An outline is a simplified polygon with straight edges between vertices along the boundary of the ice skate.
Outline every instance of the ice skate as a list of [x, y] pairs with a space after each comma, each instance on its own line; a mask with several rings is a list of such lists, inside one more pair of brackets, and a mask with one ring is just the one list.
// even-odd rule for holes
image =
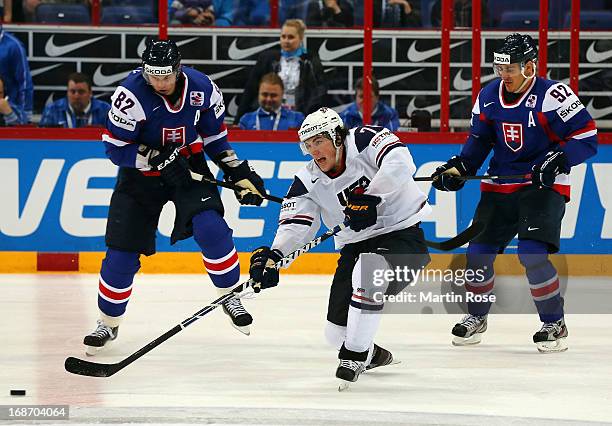
[[477, 316], [468, 314], [463, 317], [461, 321], [454, 326], [452, 330], [453, 337], [452, 344], [455, 346], [459, 346], [474, 345], [480, 343], [482, 334], [487, 330], [487, 316]]
[[550, 353], [567, 351], [568, 347], [565, 340], [568, 335], [568, 331], [563, 318], [555, 322], [543, 324], [540, 330], [533, 335], [533, 340], [536, 345], [538, 350], [542, 353]]
[[379, 367], [397, 364], [401, 362], [393, 358], [391, 352], [375, 344], [374, 345], [374, 352], [370, 363], [366, 366], [365, 370], [370, 370]]
[[94, 356], [104, 348], [108, 348], [118, 335], [118, 327], [110, 327], [104, 324], [103, 320], [97, 320], [97, 328], [90, 334], [85, 337], [83, 343], [87, 346], [86, 353], [89, 356]]
[[341, 392], [349, 388], [350, 383], [356, 382], [360, 374], [366, 369], [365, 362], [349, 360], [340, 360], [340, 363], [336, 371], [336, 377], [341, 380], [338, 389]]
[[232, 326], [242, 333], [246, 335], [250, 335], [250, 324], [252, 324], [253, 320], [252, 316], [247, 312], [239, 298], [235, 297], [228, 300], [222, 304], [223, 309], [225, 313], [229, 316]]

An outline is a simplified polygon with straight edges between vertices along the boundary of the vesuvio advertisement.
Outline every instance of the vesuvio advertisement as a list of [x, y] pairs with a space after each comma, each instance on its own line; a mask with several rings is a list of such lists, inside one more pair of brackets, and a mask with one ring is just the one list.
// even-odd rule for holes
[[[0, 140], [0, 201], [0, 251], [76, 252], [105, 250], [104, 236], [108, 206], [118, 169], [105, 157], [102, 144], [94, 141], [62, 141]], [[587, 163], [571, 169], [572, 201], [568, 203], [562, 229], [562, 253], [609, 254], [612, 250], [612, 145], [601, 145], [598, 154]], [[248, 159], [265, 181], [271, 195], [283, 196], [291, 183], [294, 173], [307, 161], [296, 143], [246, 143], [232, 143], [240, 157]], [[420, 182], [422, 190], [428, 193], [434, 212], [422, 226], [429, 240], [449, 239], [469, 225], [479, 198], [479, 183], [471, 181], [459, 193], [444, 193], [433, 190], [429, 182]], [[221, 195], [226, 208], [226, 219], [233, 229], [238, 251], [245, 252], [273, 241], [280, 205], [268, 201], [261, 207], [239, 206], [231, 190], [222, 189]], [[416, 176], [429, 176], [437, 166], [460, 150], [460, 144], [414, 144], [409, 146], [418, 168]], [[173, 205], [169, 202], [164, 209], [158, 228], [157, 251], [200, 251], [191, 239], [171, 246], [169, 241], [174, 215]], [[319, 251], [333, 251], [332, 244], [324, 244]], [[217, 174], [217, 168], [210, 162], [212, 172]]]

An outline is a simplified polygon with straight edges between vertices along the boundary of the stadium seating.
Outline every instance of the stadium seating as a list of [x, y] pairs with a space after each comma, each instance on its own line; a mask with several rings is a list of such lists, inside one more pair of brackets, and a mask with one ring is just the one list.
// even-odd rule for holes
[[36, 6], [35, 15], [36, 22], [43, 23], [72, 24], [83, 24], [91, 22], [91, 18], [89, 8], [82, 4], [43, 4]]
[[156, 18], [153, 14], [153, 11], [151, 7], [123, 6], [106, 6], [102, 10], [101, 24], [145, 24], [158, 22]]
[[539, 11], [508, 11], [502, 13], [498, 26], [499, 28], [515, 30], [532, 29], [537, 29], [539, 24]]

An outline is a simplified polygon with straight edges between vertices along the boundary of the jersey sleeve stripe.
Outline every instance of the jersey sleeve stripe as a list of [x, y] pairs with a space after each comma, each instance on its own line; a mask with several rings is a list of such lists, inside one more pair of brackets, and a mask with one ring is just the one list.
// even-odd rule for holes
[[542, 112], [537, 112], [538, 121], [539, 121], [546, 134], [550, 140], [557, 143], [562, 142], [562, 139], [552, 130], [544, 113]]
[[300, 219], [285, 219], [280, 221], [279, 222], [279, 226], [281, 225], [296, 224], [308, 226], [310, 226], [314, 223], [311, 221]]
[[102, 140], [113, 145], [120, 147], [131, 144], [133, 142], [120, 139], [116, 138], [115, 136], [111, 134], [107, 131], [104, 131], [102, 135]]
[[380, 167], [384, 158], [388, 153], [389, 152], [395, 148], [405, 147], [404, 146], [404, 145], [397, 141], [393, 141], [384, 146], [377, 155], [375, 160], [376, 162], [377, 167], [381, 168]]
[[577, 130], [569, 135], [566, 139], [583, 139], [597, 134], [597, 131], [594, 120], [590, 120], [583, 128]]
[[225, 137], [228, 135], [227, 129], [225, 129], [219, 133], [215, 135], [209, 136], [203, 138], [203, 144], [206, 145], [210, 143]]

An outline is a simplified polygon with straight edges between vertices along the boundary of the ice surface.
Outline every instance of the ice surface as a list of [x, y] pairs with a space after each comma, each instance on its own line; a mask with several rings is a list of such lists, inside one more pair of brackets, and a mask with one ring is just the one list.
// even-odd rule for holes
[[[561, 354], [539, 354], [530, 338], [540, 325], [537, 315], [492, 315], [482, 344], [474, 347], [452, 347], [450, 332], [459, 315], [385, 315], [376, 342], [392, 351], [403, 363], [364, 374], [347, 392], [338, 393], [334, 372], [337, 364], [336, 353], [326, 345], [323, 334], [330, 276], [283, 276], [279, 287], [263, 291], [256, 299], [244, 301], [255, 320], [249, 338], [232, 329], [220, 308], [212, 312], [111, 378], [93, 378], [71, 375], [62, 368], [66, 356], [84, 357], [83, 336], [93, 330], [97, 316], [97, 279], [96, 275], [26, 274], [22, 275], [0, 275], [0, 314], [0, 404], [70, 404], [72, 423], [142, 423], [363, 425], [420, 424], [583, 424], [588, 421], [612, 423], [612, 315], [568, 314], [569, 351]], [[126, 317], [113, 348], [94, 359], [103, 362], [117, 362], [179, 323], [217, 297], [207, 277], [192, 275], [139, 275], [136, 279]], [[9, 396], [9, 389], [26, 389], [29, 396], [16, 398]], [[588, 283], [606, 280], [584, 278]]]

